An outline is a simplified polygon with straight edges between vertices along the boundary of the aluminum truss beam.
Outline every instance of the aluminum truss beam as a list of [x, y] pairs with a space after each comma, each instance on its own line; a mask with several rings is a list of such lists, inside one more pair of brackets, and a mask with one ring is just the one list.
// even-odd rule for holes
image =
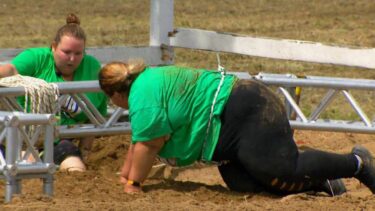
[[[101, 92], [98, 81], [83, 81], [79, 82], [69, 82], [57, 83], [60, 93], [72, 96], [79, 106], [89, 119], [90, 123], [89, 124], [81, 125], [59, 126], [59, 138], [74, 138], [90, 136], [99, 136], [123, 134], [130, 133], [130, 126], [129, 122], [123, 121], [121, 117], [127, 114], [126, 110], [119, 108], [113, 109], [109, 109], [109, 116], [104, 117], [87, 98], [83, 93], [92, 92]], [[15, 87], [11, 88], [0, 88], [0, 102], [2, 102], [8, 111], [18, 111], [22, 110], [21, 106], [17, 104], [16, 97], [18, 96], [22, 96], [26, 93], [22, 87]]]
[[[237, 75], [243, 79], [253, 79], [261, 81], [267, 85], [272, 86], [277, 86], [279, 91], [285, 98], [285, 105], [287, 109], [291, 125], [293, 129], [316, 130], [326, 131], [347, 132], [368, 133], [375, 134], [375, 114], [373, 114], [373, 119], [371, 120], [354, 97], [351, 95], [350, 90], [355, 90], [370, 91], [371, 95], [370, 96], [371, 100], [375, 100], [375, 80], [361, 79], [355, 79], [311, 76], [298, 77], [290, 74], [273, 74], [261, 73], [253, 77], [244, 75], [242, 73]], [[296, 101], [295, 93], [294, 92], [296, 87], [322, 88], [327, 90], [326, 95], [321, 100], [317, 107], [314, 109], [309, 117], [304, 114]], [[351, 106], [351, 107], [361, 121], [351, 120], [319, 119], [320, 115], [327, 109], [330, 103], [334, 101], [337, 95], [342, 94], [346, 100], [346, 103]], [[294, 120], [292, 117], [293, 111], [297, 116]], [[369, 110], [375, 111], [375, 108]], [[374, 107], [374, 103], [370, 106]]]
[[[21, 193], [21, 180], [31, 178], [39, 178], [43, 179], [43, 192], [49, 196], [53, 196], [53, 174], [55, 171], [55, 167], [53, 159], [53, 145], [55, 134], [55, 117], [51, 114], [29, 114], [17, 112], [0, 112], [0, 127], [3, 129], [0, 135], [0, 144], [4, 144], [6, 147], [5, 155], [0, 151], [0, 178], [5, 179], [5, 202], [10, 202], [12, 198], [13, 194], [17, 194]], [[44, 150], [43, 159], [40, 158], [38, 153], [34, 146], [39, 139], [43, 140], [43, 146]], [[31, 156], [34, 161], [28, 161]], [[22, 154], [22, 150], [26, 150], [24, 154]], [[29, 128], [35, 128], [32, 130]]]
[[[236, 74], [240, 79], [258, 80], [270, 86], [277, 86], [280, 94], [285, 97], [285, 103], [292, 128], [296, 129], [333, 131], [367, 133], [375, 133], [375, 119], [371, 119], [363, 110], [358, 101], [351, 95], [350, 90], [367, 90], [373, 93], [373, 97], [375, 100], [375, 80], [322, 77], [312, 76], [298, 77], [294, 75], [286, 74], [273, 74], [261, 73], [255, 76], [252, 76], [245, 72], [232, 72], [228, 74]], [[109, 135], [126, 134], [131, 132], [130, 126], [129, 122], [124, 121], [124, 118], [120, 118], [127, 114], [127, 111], [117, 108], [109, 112], [109, 116], [103, 117], [91, 103], [87, 99], [83, 93], [88, 92], [100, 92], [98, 81], [85, 81], [83, 82], [71, 82], [57, 83], [60, 93], [71, 95], [90, 119], [90, 123], [85, 125], [77, 125], [73, 127], [69, 127], [63, 126], [59, 127], [59, 136], [66, 138], [71, 137], [98, 136]], [[310, 116], [305, 115], [299, 105], [295, 97], [294, 93], [295, 87], [301, 87], [320, 88], [327, 89], [327, 93], [322, 99], [318, 106], [313, 110]], [[338, 94], [342, 94], [358, 116], [361, 121], [349, 120], [319, 119], [320, 115], [326, 110], [329, 105], [335, 98]], [[19, 110], [20, 108], [15, 99], [16, 96], [24, 95], [24, 90], [20, 87], [14, 88], [0, 88], [0, 99], [9, 111]], [[296, 114], [296, 118], [292, 118], [292, 113]]]

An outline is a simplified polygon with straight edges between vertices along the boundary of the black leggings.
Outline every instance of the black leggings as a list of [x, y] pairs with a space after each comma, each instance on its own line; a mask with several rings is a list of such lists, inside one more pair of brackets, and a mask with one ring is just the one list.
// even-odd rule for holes
[[78, 147], [72, 142], [74, 140], [72, 139], [61, 139], [58, 143], [54, 145], [54, 163], [58, 165], [60, 165], [64, 160], [70, 156], [74, 156], [79, 157], [82, 159], [81, 153]]
[[[54, 145], [54, 162], [56, 165], [60, 165], [67, 157], [72, 156], [76, 156], [81, 158], [82, 160], [82, 156], [80, 151], [78, 147], [72, 142], [74, 140], [72, 139], [63, 139], [58, 142], [58, 143]], [[5, 158], [5, 154], [6, 150], [5, 151], [5, 146], [1, 144], [0, 147], [0, 154], [1, 152], [4, 158]], [[43, 152], [42, 155], [43, 157]]]
[[282, 193], [299, 192], [314, 189], [328, 179], [335, 179], [353, 176], [356, 169], [356, 157], [352, 154], [341, 155], [311, 149], [299, 150], [294, 142], [292, 132], [282, 103], [275, 94], [259, 82], [240, 80], [234, 87], [221, 117], [222, 125], [219, 140], [213, 156], [213, 161], [230, 161], [226, 164], [219, 166], [219, 170], [224, 180], [229, 188], [236, 191], [257, 192], [265, 189]]

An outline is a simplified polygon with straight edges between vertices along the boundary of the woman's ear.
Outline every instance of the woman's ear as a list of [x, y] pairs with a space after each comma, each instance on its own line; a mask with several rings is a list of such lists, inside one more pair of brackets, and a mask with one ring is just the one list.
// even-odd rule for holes
[[52, 41], [51, 48], [53, 52], [55, 51], [57, 47], [57, 43], [54, 41], [53, 43]]
[[118, 92], [114, 92], [114, 93], [111, 97], [111, 99], [112, 103], [113, 103], [118, 106], [123, 108], [128, 109], [128, 98], [127, 96], [123, 94]]

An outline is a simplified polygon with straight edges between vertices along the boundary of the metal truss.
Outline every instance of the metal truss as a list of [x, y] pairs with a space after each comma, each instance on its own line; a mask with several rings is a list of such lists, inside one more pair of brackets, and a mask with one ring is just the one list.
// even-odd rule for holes
[[[5, 146], [5, 155], [0, 151], [0, 178], [5, 179], [5, 202], [10, 202], [13, 195], [21, 193], [21, 180], [31, 178], [39, 178], [43, 179], [43, 190], [46, 195], [53, 196], [53, 174], [55, 171], [55, 167], [53, 159], [53, 147], [55, 127], [55, 119], [54, 115], [48, 114], [29, 114], [17, 112], [0, 112], [0, 125], [1, 129], [0, 138], [0, 144]], [[43, 159], [40, 158], [35, 146], [38, 140], [43, 139]], [[34, 130], [29, 130], [31, 125]]]
[[[120, 108], [109, 108], [108, 116], [103, 116], [88, 99], [84, 93], [91, 92], [101, 92], [98, 81], [83, 81], [81, 82], [71, 82], [57, 83], [60, 93], [72, 96], [82, 110], [87, 116], [90, 122], [82, 125], [64, 126], [55, 126], [54, 114], [27, 114], [16, 111], [22, 111], [22, 107], [17, 102], [16, 97], [25, 95], [24, 87], [0, 88], [0, 102], [3, 108], [11, 112], [0, 111], [0, 144], [6, 145], [6, 157], [0, 152], [0, 177], [6, 179], [5, 201], [10, 202], [12, 194], [21, 192], [21, 179], [38, 177], [44, 180], [44, 192], [51, 196], [53, 192], [53, 175], [55, 168], [53, 161], [53, 141], [57, 133], [60, 138], [74, 138], [92, 136], [100, 136], [126, 134], [131, 132], [130, 124], [127, 120], [128, 111]], [[273, 74], [261, 73], [253, 77], [245, 72], [230, 72], [242, 79], [261, 81], [268, 86], [277, 88], [277, 93], [283, 97], [292, 129], [351, 132], [375, 134], [375, 115], [371, 119], [362, 108], [350, 91], [355, 90], [370, 92], [370, 113], [375, 111], [373, 100], [375, 100], [375, 80], [307, 76], [303, 77], [287, 74]], [[321, 119], [322, 113], [336, 100], [338, 95], [342, 95], [346, 102], [358, 116], [352, 120]], [[305, 114], [300, 105], [300, 97], [295, 91], [301, 87], [312, 89], [323, 89], [326, 93], [309, 115]], [[40, 139], [44, 131], [44, 156], [42, 161], [33, 145]], [[36, 161], [31, 163], [26, 160], [31, 156]], [[22, 156], [21, 149], [26, 150]], [[31, 125], [34, 129], [30, 130]]]
[[[374, 95], [369, 96], [375, 99], [375, 80], [325, 77], [310, 76], [300, 77], [289, 74], [273, 74], [261, 73], [255, 76], [252, 76], [245, 72], [230, 72], [227, 74], [236, 74], [240, 79], [256, 80], [261, 81], [268, 86], [274, 86], [278, 87], [278, 93], [282, 95], [285, 99], [285, 104], [292, 129], [333, 131], [367, 133], [375, 133], [375, 119], [371, 119], [363, 110], [359, 103], [351, 93], [350, 90], [365, 90], [374, 93]], [[110, 135], [127, 134], [131, 132], [130, 123], [123, 117], [127, 115], [127, 111], [120, 108], [109, 108], [108, 116], [102, 116], [92, 103], [88, 100], [84, 93], [91, 92], [101, 92], [98, 81], [83, 81], [79, 82], [71, 82], [57, 83], [60, 93], [71, 95], [90, 120], [89, 124], [85, 124], [70, 126], [59, 126], [59, 137], [64, 138], [73, 138], [91, 136], [103, 136]], [[320, 116], [336, 98], [339, 94], [343, 95], [347, 102], [359, 117], [360, 121], [356, 120], [321, 119]], [[299, 87], [310, 88], [325, 89], [326, 93], [317, 106], [309, 115], [304, 114], [295, 95], [295, 89]], [[18, 87], [14, 88], [0, 88], [0, 101], [9, 111], [22, 110], [21, 106], [16, 102], [15, 97], [25, 95], [23, 88]]]
[[[289, 74], [273, 74], [261, 73], [255, 76], [251, 76], [244, 73], [234, 73], [243, 79], [253, 79], [261, 81], [269, 86], [274, 86], [278, 87], [278, 91], [285, 99], [285, 104], [287, 112], [292, 128], [296, 129], [330, 131], [366, 133], [375, 133], [375, 115], [373, 115], [373, 119], [371, 120], [350, 91], [357, 90], [370, 91], [370, 100], [375, 100], [375, 80], [324, 77], [310, 76], [299, 77]], [[316, 88], [322, 88], [327, 91], [318, 105], [313, 110], [309, 116], [304, 114], [299, 104], [300, 96], [296, 95], [295, 90], [303, 87]], [[355, 112], [359, 121], [354, 119], [350, 120], [326, 119], [320, 119], [321, 114], [335, 101], [340, 94], [344, 97], [345, 101]], [[370, 104], [371, 112], [375, 112], [375, 104]]]
[[[91, 92], [101, 92], [98, 81], [82, 81], [80, 82], [69, 82], [57, 83], [60, 94], [64, 94], [69, 95], [76, 101], [78, 105], [86, 115], [90, 122], [86, 124], [63, 126], [58, 126], [58, 136], [61, 138], [74, 138], [92, 136], [101, 136], [123, 134], [130, 133], [130, 123], [125, 121], [121, 117], [127, 116], [128, 112], [121, 108], [108, 108], [108, 116], [103, 116], [93, 104], [89, 100], [84, 93]], [[6, 111], [23, 111], [22, 107], [17, 103], [16, 96], [23, 96], [25, 93], [23, 87], [14, 87], [10, 88], [0, 88], [0, 101], [5, 107]], [[63, 102], [59, 101], [60, 105]]]

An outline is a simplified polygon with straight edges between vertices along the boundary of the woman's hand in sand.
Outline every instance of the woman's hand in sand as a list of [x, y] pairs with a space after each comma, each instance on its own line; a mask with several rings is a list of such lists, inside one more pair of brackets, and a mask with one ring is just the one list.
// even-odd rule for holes
[[126, 177], [122, 176], [120, 176], [120, 182], [125, 185], [126, 185], [127, 181]]
[[130, 194], [142, 192], [142, 191], [141, 187], [133, 186], [135, 185], [128, 184], [128, 181], [126, 177], [122, 176], [120, 176], [120, 181], [124, 186], [124, 192], [126, 193], [130, 193]]
[[132, 194], [141, 193], [142, 191], [141, 187], [136, 186], [128, 184], [129, 183], [125, 183], [124, 186], [124, 192], [130, 194]]

